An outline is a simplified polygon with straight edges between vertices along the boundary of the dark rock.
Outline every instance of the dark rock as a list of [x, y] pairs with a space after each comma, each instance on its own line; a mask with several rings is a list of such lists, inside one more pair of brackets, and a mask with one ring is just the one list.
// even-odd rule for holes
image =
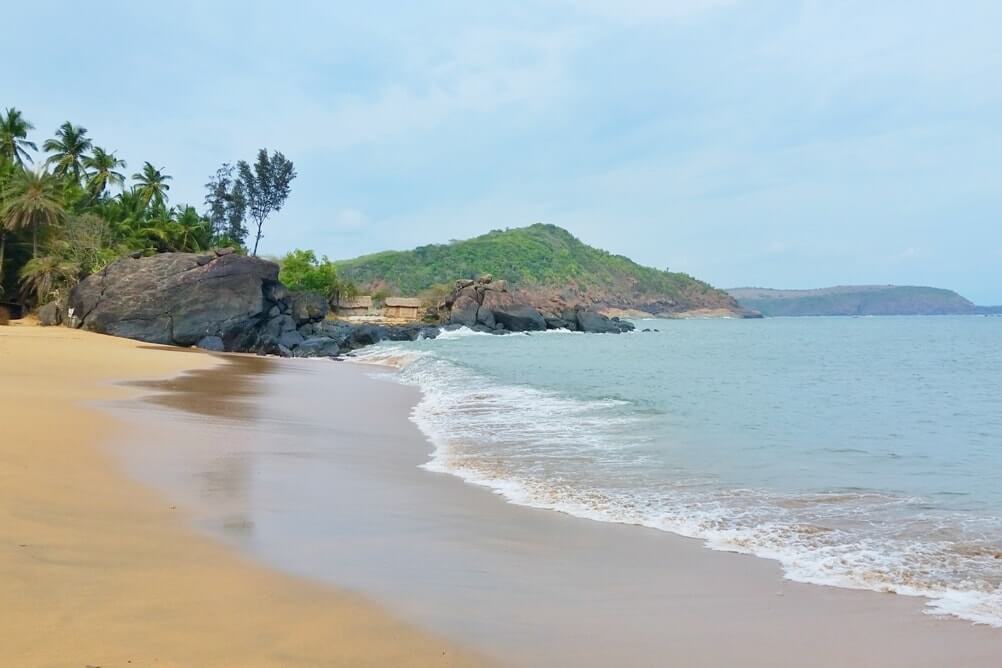
[[383, 333], [383, 340], [396, 341], [411, 341], [416, 340], [420, 327], [404, 326], [400, 327], [387, 327]]
[[74, 326], [93, 331], [151, 342], [189, 346], [207, 336], [217, 336], [225, 342], [248, 339], [265, 318], [265, 314], [274, 306], [283, 307], [287, 292], [278, 281], [278, 265], [264, 260], [232, 254], [223, 256], [180, 253], [165, 253], [148, 257], [125, 258], [86, 278], [71, 291], [68, 311], [70, 323]]
[[358, 326], [345, 323], [324, 320], [316, 323], [309, 323], [301, 326], [298, 330], [305, 338], [311, 338], [316, 336], [329, 338], [337, 341], [341, 347], [345, 347], [353, 332]]
[[559, 317], [549, 317], [545, 319], [547, 329], [559, 329], [576, 330], [577, 328], [576, 322], [573, 323]]
[[293, 349], [304, 341], [304, 338], [298, 331], [292, 330], [283, 333], [278, 339], [278, 344], [287, 348]]
[[492, 309], [482, 306], [477, 310], [477, 318], [476, 325], [482, 326], [492, 330], [497, 326]]
[[290, 293], [288, 289], [282, 284], [277, 281], [277, 273], [276, 276], [276, 281], [265, 286], [264, 293], [267, 299], [279, 305], [283, 311], [288, 310]]
[[514, 332], [531, 331], [540, 331], [546, 329], [546, 323], [541, 313], [533, 307], [523, 304], [511, 304], [492, 310], [495, 321], [501, 324], [507, 329]]
[[332, 357], [340, 354], [340, 347], [336, 341], [330, 338], [317, 336], [309, 338], [304, 341], [295, 348], [293, 352], [294, 356], [299, 357]]
[[297, 325], [294, 319], [285, 313], [269, 319], [261, 330], [261, 335], [262, 339], [277, 341], [283, 334], [296, 330]]
[[224, 248], [215, 249], [214, 252], [218, 257], [234, 254], [236, 252], [236, 248], [228, 247]]
[[322, 320], [327, 316], [329, 309], [329, 305], [327, 299], [318, 293], [306, 292], [292, 294], [290, 301], [290, 314], [296, 320], [297, 324], [303, 324], [309, 322], [317, 322]]
[[195, 345], [201, 349], [214, 352], [223, 352], [225, 349], [225, 345], [222, 339], [217, 336], [206, 336], [199, 340]]
[[582, 309], [577, 312], [577, 320], [579, 329], [584, 332], [601, 333], [619, 333], [633, 330], [634, 326], [630, 323], [623, 321], [614, 320], [594, 311]]
[[476, 290], [472, 287], [465, 287], [458, 294], [452, 304], [450, 323], [469, 327], [473, 327], [477, 322], [477, 316], [480, 305]]
[[375, 344], [386, 339], [388, 328], [384, 326], [370, 325], [363, 325], [354, 329], [351, 334], [349, 341], [352, 348], [356, 348]]
[[56, 326], [61, 324], [63, 320], [63, 310], [57, 302], [51, 302], [44, 305], [38, 309], [37, 314], [39, 325], [44, 326]]
[[479, 323], [491, 329], [495, 328], [497, 321], [493, 311], [512, 305], [514, 301], [513, 297], [505, 291], [488, 290], [481, 293], [480, 306], [478, 312], [477, 319]]

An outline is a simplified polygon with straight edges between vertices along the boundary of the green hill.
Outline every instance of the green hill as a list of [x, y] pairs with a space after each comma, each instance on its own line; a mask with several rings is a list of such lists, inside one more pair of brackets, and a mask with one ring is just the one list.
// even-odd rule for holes
[[544, 310], [582, 304], [613, 310], [639, 311], [654, 314], [671, 314], [701, 309], [739, 310], [736, 302], [724, 292], [683, 273], [667, 272], [639, 265], [627, 258], [588, 246], [563, 229], [552, 225], [536, 224], [529, 227], [494, 231], [472, 239], [419, 247], [410, 251], [388, 251], [336, 263], [340, 276], [367, 291], [407, 295], [433, 294], [445, 290], [458, 279], [475, 277], [486, 273], [507, 281], [519, 299]]
[[869, 315], [925, 315], [974, 314], [976, 306], [951, 290], [918, 286], [871, 286], [842, 286], [811, 290], [779, 290], [760, 288], [736, 288], [728, 291], [744, 307], [756, 310], [767, 316]]

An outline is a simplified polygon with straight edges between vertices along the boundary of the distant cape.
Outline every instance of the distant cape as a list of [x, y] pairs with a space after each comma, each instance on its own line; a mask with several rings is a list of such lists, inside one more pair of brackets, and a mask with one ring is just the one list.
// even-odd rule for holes
[[969, 315], [992, 312], [995, 307], [977, 307], [972, 302], [951, 290], [921, 286], [863, 285], [859, 286], [839, 286], [819, 289], [789, 290], [744, 287], [726, 290], [743, 308], [756, 310], [767, 316], [857, 316], [880, 315]]

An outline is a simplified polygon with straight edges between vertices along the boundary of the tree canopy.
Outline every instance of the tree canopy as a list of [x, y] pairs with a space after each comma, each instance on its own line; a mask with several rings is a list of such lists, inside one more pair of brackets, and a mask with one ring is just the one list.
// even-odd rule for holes
[[250, 218], [256, 227], [256, 231], [252, 254], [256, 256], [259, 243], [263, 235], [262, 230], [263, 224], [271, 214], [280, 211], [290, 193], [292, 180], [297, 176], [293, 163], [280, 152], [268, 153], [267, 149], [263, 148], [259, 150], [253, 169], [246, 161], [237, 162], [237, 169], [247, 208]]
[[[125, 254], [183, 251], [196, 252], [216, 246], [232, 246], [242, 252], [246, 229], [243, 225], [246, 209], [239, 179], [233, 179], [234, 166], [222, 173], [229, 179], [222, 187], [228, 196], [221, 217], [207, 196], [208, 216], [188, 204], [172, 204], [169, 199], [172, 176], [149, 160], [141, 162], [142, 168], [127, 179], [125, 170], [128, 164], [116, 152], [94, 142], [85, 127], [68, 121], [59, 126], [52, 137], [41, 143], [44, 159], [37, 160], [38, 144], [28, 138], [34, 127], [17, 108], [8, 107], [0, 115], [0, 291], [7, 299], [19, 294], [30, 305], [62, 298], [75, 283]], [[265, 209], [268, 195], [279, 194], [271, 200], [271, 211], [278, 210], [288, 193], [291, 167], [283, 171], [281, 153], [267, 161], [269, 170], [259, 182]]]

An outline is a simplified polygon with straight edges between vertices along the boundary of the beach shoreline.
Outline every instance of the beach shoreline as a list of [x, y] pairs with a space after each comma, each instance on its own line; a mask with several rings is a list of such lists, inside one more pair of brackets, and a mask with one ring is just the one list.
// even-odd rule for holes
[[[994, 666], [1002, 652], [1002, 635], [997, 630], [922, 614], [922, 599], [784, 581], [777, 563], [746, 555], [707, 550], [699, 541], [636, 526], [598, 522], [508, 503], [497, 495], [452, 476], [421, 469], [433, 447], [408, 417], [420, 396], [417, 389], [397, 383], [392, 371], [357, 364], [276, 360], [239, 413], [215, 423], [215, 439], [225, 434], [240, 444], [206, 456], [193, 447], [185, 451], [158, 449], [164, 457], [142, 460], [126, 457], [128, 470], [190, 506], [200, 528], [275, 568], [363, 593], [413, 623], [490, 656], [502, 665], [677, 665], [817, 666]], [[179, 407], [164, 397], [156, 402], [131, 403], [128, 410], [143, 421], [177, 420]]]
[[[156, 492], [130, 479], [104, 449], [108, 442], [127, 435], [140, 444], [146, 441], [148, 425], [123, 422], [94, 407], [94, 402], [134, 403], [143, 392], [122, 382], [165, 381], [191, 371], [226, 375], [226, 362], [209, 355], [60, 328], [40, 328], [21, 324], [0, 329], [0, 366], [4, 373], [0, 396], [3, 436], [0, 488], [0, 620], [6, 636], [0, 647], [0, 664], [24, 666], [141, 665], [182, 666], [379, 665], [478, 665], [480, 660], [433, 635], [416, 630], [363, 597], [269, 569], [192, 530], [183, 510]], [[170, 424], [159, 424], [158, 436], [169, 439]]]

